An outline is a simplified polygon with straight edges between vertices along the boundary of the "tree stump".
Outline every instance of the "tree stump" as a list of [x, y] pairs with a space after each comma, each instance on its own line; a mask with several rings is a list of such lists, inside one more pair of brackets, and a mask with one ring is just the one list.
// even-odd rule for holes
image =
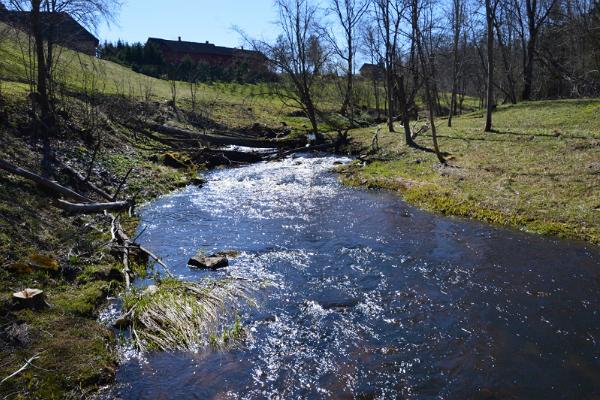
[[38, 289], [27, 289], [13, 294], [13, 305], [15, 309], [28, 309], [37, 310], [45, 308], [47, 305], [45, 301], [45, 296], [43, 291]]

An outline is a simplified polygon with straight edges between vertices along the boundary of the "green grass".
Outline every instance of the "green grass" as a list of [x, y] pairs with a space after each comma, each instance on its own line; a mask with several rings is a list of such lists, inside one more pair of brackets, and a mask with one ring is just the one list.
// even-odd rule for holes
[[[600, 243], [600, 99], [527, 102], [513, 106], [500, 106], [494, 114], [494, 133], [483, 133], [483, 113], [477, 112], [455, 118], [453, 128], [447, 128], [445, 119], [438, 120], [440, 149], [449, 154], [449, 167], [441, 167], [433, 154], [406, 148], [401, 133], [382, 132], [379, 141], [381, 149], [375, 157], [384, 160], [374, 162], [363, 168], [355, 165], [348, 168], [342, 178], [350, 184], [399, 190], [408, 201], [421, 207], [451, 215], [464, 216], [525, 229], [539, 233]], [[355, 147], [366, 151], [370, 145], [374, 129], [362, 129], [350, 132]], [[431, 148], [431, 136], [419, 137], [418, 143]]]
[[[282, 122], [293, 128], [304, 130], [308, 123], [307, 118], [290, 116], [295, 109], [283, 103], [276, 93], [276, 84], [270, 83], [246, 84], [215, 82], [199, 84], [197, 94], [197, 112], [201, 115], [231, 128], [247, 127], [257, 122], [273, 127], [281, 126]], [[115, 63], [94, 58], [68, 49], [58, 48], [59, 59], [55, 72], [55, 77], [68, 91], [80, 93], [94, 91], [107, 95], [118, 95], [139, 101], [167, 101], [172, 99], [170, 82], [150, 77], [134, 72], [130, 69]], [[4, 38], [0, 40], [0, 82], [2, 91], [12, 96], [18, 95], [24, 96], [28, 93], [31, 76], [28, 65], [28, 41], [26, 35], [8, 29], [0, 22], [0, 35], [4, 33]], [[317, 91], [318, 102], [324, 111], [330, 111], [337, 107], [336, 102], [339, 97], [335, 82], [328, 82], [324, 80]], [[176, 82], [178, 106], [184, 109], [191, 109], [190, 84], [183, 82]]]

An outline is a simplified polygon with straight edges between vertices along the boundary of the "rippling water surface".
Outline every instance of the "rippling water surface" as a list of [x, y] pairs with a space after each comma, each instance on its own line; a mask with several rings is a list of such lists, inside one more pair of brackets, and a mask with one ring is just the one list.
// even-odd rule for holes
[[[294, 159], [211, 172], [204, 188], [190, 188], [155, 201], [142, 210], [144, 232], [139, 241], [164, 258], [184, 279], [233, 275], [269, 281], [272, 285], [256, 292], [259, 309], [245, 311], [244, 319], [251, 335], [239, 350], [220, 352], [208, 350], [197, 354], [160, 353], [128, 361], [119, 369], [116, 395], [124, 399], [237, 399], [345, 398], [472, 399], [600, 399], [600, 249], [430, 214], [412, 208], [392, 194], [343, 188], [328, 171], [336, 159], [329, 157], [299, 157]], [[188, 270], [185, 261], [200, 248], [208, 252], [234, 249], [243, 252], [228, 268], [217, 273]]]

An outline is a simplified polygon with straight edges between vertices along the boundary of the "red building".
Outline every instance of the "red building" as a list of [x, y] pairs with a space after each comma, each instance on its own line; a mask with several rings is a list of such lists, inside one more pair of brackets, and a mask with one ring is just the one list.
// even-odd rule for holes
[[[99, 40], [78, 22], [68, 14], [63, 12], [41, 12], [42, 35], [44, 40], [51, 40], [55, 43], [92, 56], [96, 56], [96, 50], [99, 44]], [[31, 12], [9, 11], [0, 3], [0, 21], [16, 29], [28, 32], [31, 25]]]
[[181, 62], [184, 58], [188, 57], [193, 61], [197, 63], [202, 63], [213, 66], [228, 67], [244, 62], [254, 68], [267, 69], [267, 59], [262, 53], [255, 51], [217, 46], [208, 42], [202, 43], [182, 41], [180, 37], [178, 41], [167, 40], [156, 38], [149, 38], [146, 44], [153, 45], [160, 49], [164, 58], [167, 62], [175, 64]]

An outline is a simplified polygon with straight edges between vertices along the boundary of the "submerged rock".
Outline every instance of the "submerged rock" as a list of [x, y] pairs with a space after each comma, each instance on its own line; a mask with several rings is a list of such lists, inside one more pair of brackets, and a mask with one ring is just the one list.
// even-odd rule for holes
[[229, 265], [227, 257], [218, 255], [206, 256], [203, 253], [199, 252], [188, 261], [188, 266], [195, 268], [208, 269], [215, 270], [226, 267]]
[[190, 184], [199, 187], [203, 187], [207, 182], [205, 178], [201, 177], [195, 177], [190, 180]]

